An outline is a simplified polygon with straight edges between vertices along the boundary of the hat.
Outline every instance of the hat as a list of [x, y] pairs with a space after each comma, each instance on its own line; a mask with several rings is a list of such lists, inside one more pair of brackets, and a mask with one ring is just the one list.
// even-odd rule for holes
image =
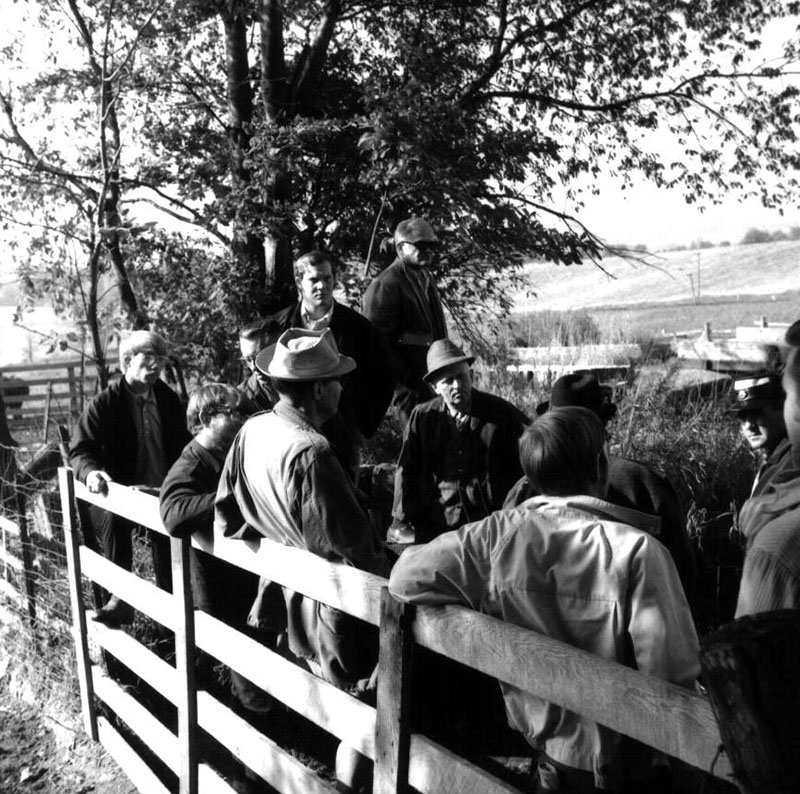
[[400, 222], [397, 226], [394, 235], [394, 241], [396, 245], [402, 242], [415, 243], [424, 241], [431, 242], [439, 242], [431, 225], [425, 220], [421, 218], [411, 218]]
[[450, 340], [445, 338], [433, 341], [428, 349], [427, 356], [427, 371], [423, 378], [425, 382], [430, 383], [434, 380], [437, 373], [446, 367], [463, 362], [465, 362], [470, 365], [475, 361], [474, 357], [465, 355], [462, 349]]
[[611, 402], [609, 389], [601, 386], [596, 377], [590, 373], [573, 373], [561, 377], [553, 385], [550, 400], [542, 403], [536, 408], [537, 415], [541, 415], [551, 408], [574, 406], [588, 408], [597, 414], [604, 423], [610, 421], [617, 414], [617, 406]]
[[782, 403], [785, 395], [780, 378], [773, 374], [761, 374], [757, 376], [745, 378], [734, 381], [733, 402], [732, 409], [737, 412], [751, 411], [769, 404]]
[[261, 351], [256, 358], [256, 366], [262, 373], [282, 380], [301, 381], [312, 381], [338, 378], [356, 369], [356, 363], [352, 358], [340, 354], [331, 330], [314, 331], [298, 328], [290, 328], [281, 334], [277, 342]]

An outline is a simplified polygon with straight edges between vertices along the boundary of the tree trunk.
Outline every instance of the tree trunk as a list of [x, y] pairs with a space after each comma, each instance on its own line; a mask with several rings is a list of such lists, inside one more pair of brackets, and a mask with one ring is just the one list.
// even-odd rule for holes
[[704, 640], [700, 658], [703, 677], [719, 726], [724, 745], [734, 770], [737, 784], [744, 794], [796, 794], [800, 789], [800, 686], [797, 664], [800, 654], [800, 610], [782, 610], [742, 618], [726, 625]]
[[240, 266], [240, 271], [251, 284], [251, 293], [259, 305], [265, 301], [266, 276], [264, 247], [258, 236], [248, 228], [246, 221], [247, 214], [242, 205], [251, 203], [251, 176], [245, 164], [250, 141], [249, 127], [253, 120], [253, 100], [249, 77], [249, 65], [247, 51], [247, 25], [245, 4], [231, 1], [222, 13], [226, 48], [226, 76], [227, 80], [229, 164], [232, 189], [239, 202], [232, 219], [232, 242], [231, 249], [234, 259]]

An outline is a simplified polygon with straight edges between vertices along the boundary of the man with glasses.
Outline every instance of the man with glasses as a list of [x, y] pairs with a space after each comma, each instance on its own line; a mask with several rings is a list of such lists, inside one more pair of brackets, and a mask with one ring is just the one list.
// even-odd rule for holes
[[397, 257], [392, 264], [375, 277], [367, 288], [363, 298], [363, 312], [377, 329], [385, 345], [396, 383], [393, 405], [402, 423], [406, 424], [415, 405], [431, 398], [431, 391], [423, 379], [426, 369], [426, 357], [428, 348], [432, 342], [447, 337], [446, 324], [441, 301], [431, 269], [436, 261], [438, 240], [432, 226], [423, 218], [410, 218], [399, 223], [394, 235]]
[[[119, 349], [122, 377], [98, 394], [87, 406], [75, 428], [69, 456], [75, 474], [92, 493], [106, 494], [108, 481], [157, 491], [165, 475], [190, 439], [186, 426], [184, 407], [179, 398], [160, 378], [167, 354], [167, 343], [159, 334], [149, 331], [134, 331], [121, 340]], [[135, 525], [126, 519], [91, 505], [85, 526], [94, 542], [108, 559], [127, 571], [132, 567], [132, 535]], [[156, 583], [162, 589], [171, 590], [171, 564], [168, 538], [149, 532]], [[132, 609], [113, 595], [106, 605], [96, 612], [94, 619], [111, 627], [132, 622]]]
[[268, 328], [265, 320], [261, 319], [249, 323], [241, 328], [239, 332], [239, 346], [242, 364], [248, 373], [247, 377], [236, 387], [244, 393], [258, 411], [269, 410], [277, 400], [277, 396], [271, 390], [268, 380], [258, 370], [255, 365], [255, 361], [258, 354], [266, 345]]

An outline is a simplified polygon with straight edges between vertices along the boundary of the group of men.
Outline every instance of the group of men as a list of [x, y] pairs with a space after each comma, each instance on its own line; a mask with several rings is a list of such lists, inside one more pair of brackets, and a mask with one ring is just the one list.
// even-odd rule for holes
[[[578, 374], [561, 377], [533, 423], [510, 402], [475, 388], [470, 367], [474, 359], [448, 338], [441, 303], [431, 271], [438, 239], [428, 223], [416, 217], [398, 225], [395, 235], [397, 259], [371, 282], [363, 298], [364, 316], [334, 300], [335, 262], [319, 251], [300, 257], [295, 266], [298, 301], [272, 317], [242, 329], [239, 348], [251, 374], [237, 389], [221, 384], [204, 384], [193, 394], [186, 417], [178, 399], [158, 377], [166, 354], [165, 341], [153, 332], [134, 332], [120, 347], [123, 378], [93, 399], [76, 427], [70, 456], [77, 475], [92, 492], [104, 492], [108, 481], [160, 488], [162, 519], [171, 535], [210, 532], [236, 539], [266, 538], [383, 576], [396, 598], [413, 603], [460, 603], [683, 686], [692, 687], [698, 673], [698, 642], [687, 599], [695, 580], [694, 558], [673, 488], [644, 465], [607, 454], [607, 425], [617, 409], [593, 375]], [[366, 698], [374, 685], [377, 643], [371, 627], [270, 581], [244, 577], [198, 551], [192, 558], [192, 584], [198, 606], [248, 631], [333, 683]], [[752, 527], [739, 606], [741, 613], [788, 604], [800, 588], [800, 539], [794, 540], [800, 502], [800, 322], [786, 334], [791, 350], [783, 379], [787, 441], [769, 446], [766, 468], [742, 513], [743, 524]], [[542, 791], [639, 790], [656, 776], [655, 757], [593, 722], [503, 684], [507, 720], [539, 751], [535, 785]], [[392, 524], [381, 538], [356, 487], [359, 449], [378, 427], [391, 402], [403, 426], [403, 446], [397, 463]], [[130, 523], [96, 510], [90, 518], [100, 547], [115, 563], [130, 569]], [[342, 786], [352, 791], [368, 789], [368, 764], [354, 749], [341, 745], [336, 770]], [[131, 621], [131, 608], [113, 596], [93, 617], [114, 627]], [[749, 421], [765, 384], [754, 381], [737, 389], [737, 410]], [[233, 680], [239, 696], [248, 709], [270, 709], [269, 699], [244, 679]], [[166, 587], [163, 541], [153, 538], [157, 585]]]

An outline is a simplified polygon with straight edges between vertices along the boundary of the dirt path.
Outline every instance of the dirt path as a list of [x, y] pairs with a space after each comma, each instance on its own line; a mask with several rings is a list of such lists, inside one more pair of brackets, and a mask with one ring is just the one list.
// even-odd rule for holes
[[135, 794], [136, 790], [114, 761], [79, 729], [72, 728], [11, 695], [6, 684], [0, 678], [0, 793], [5, 794], [82, 794]]

